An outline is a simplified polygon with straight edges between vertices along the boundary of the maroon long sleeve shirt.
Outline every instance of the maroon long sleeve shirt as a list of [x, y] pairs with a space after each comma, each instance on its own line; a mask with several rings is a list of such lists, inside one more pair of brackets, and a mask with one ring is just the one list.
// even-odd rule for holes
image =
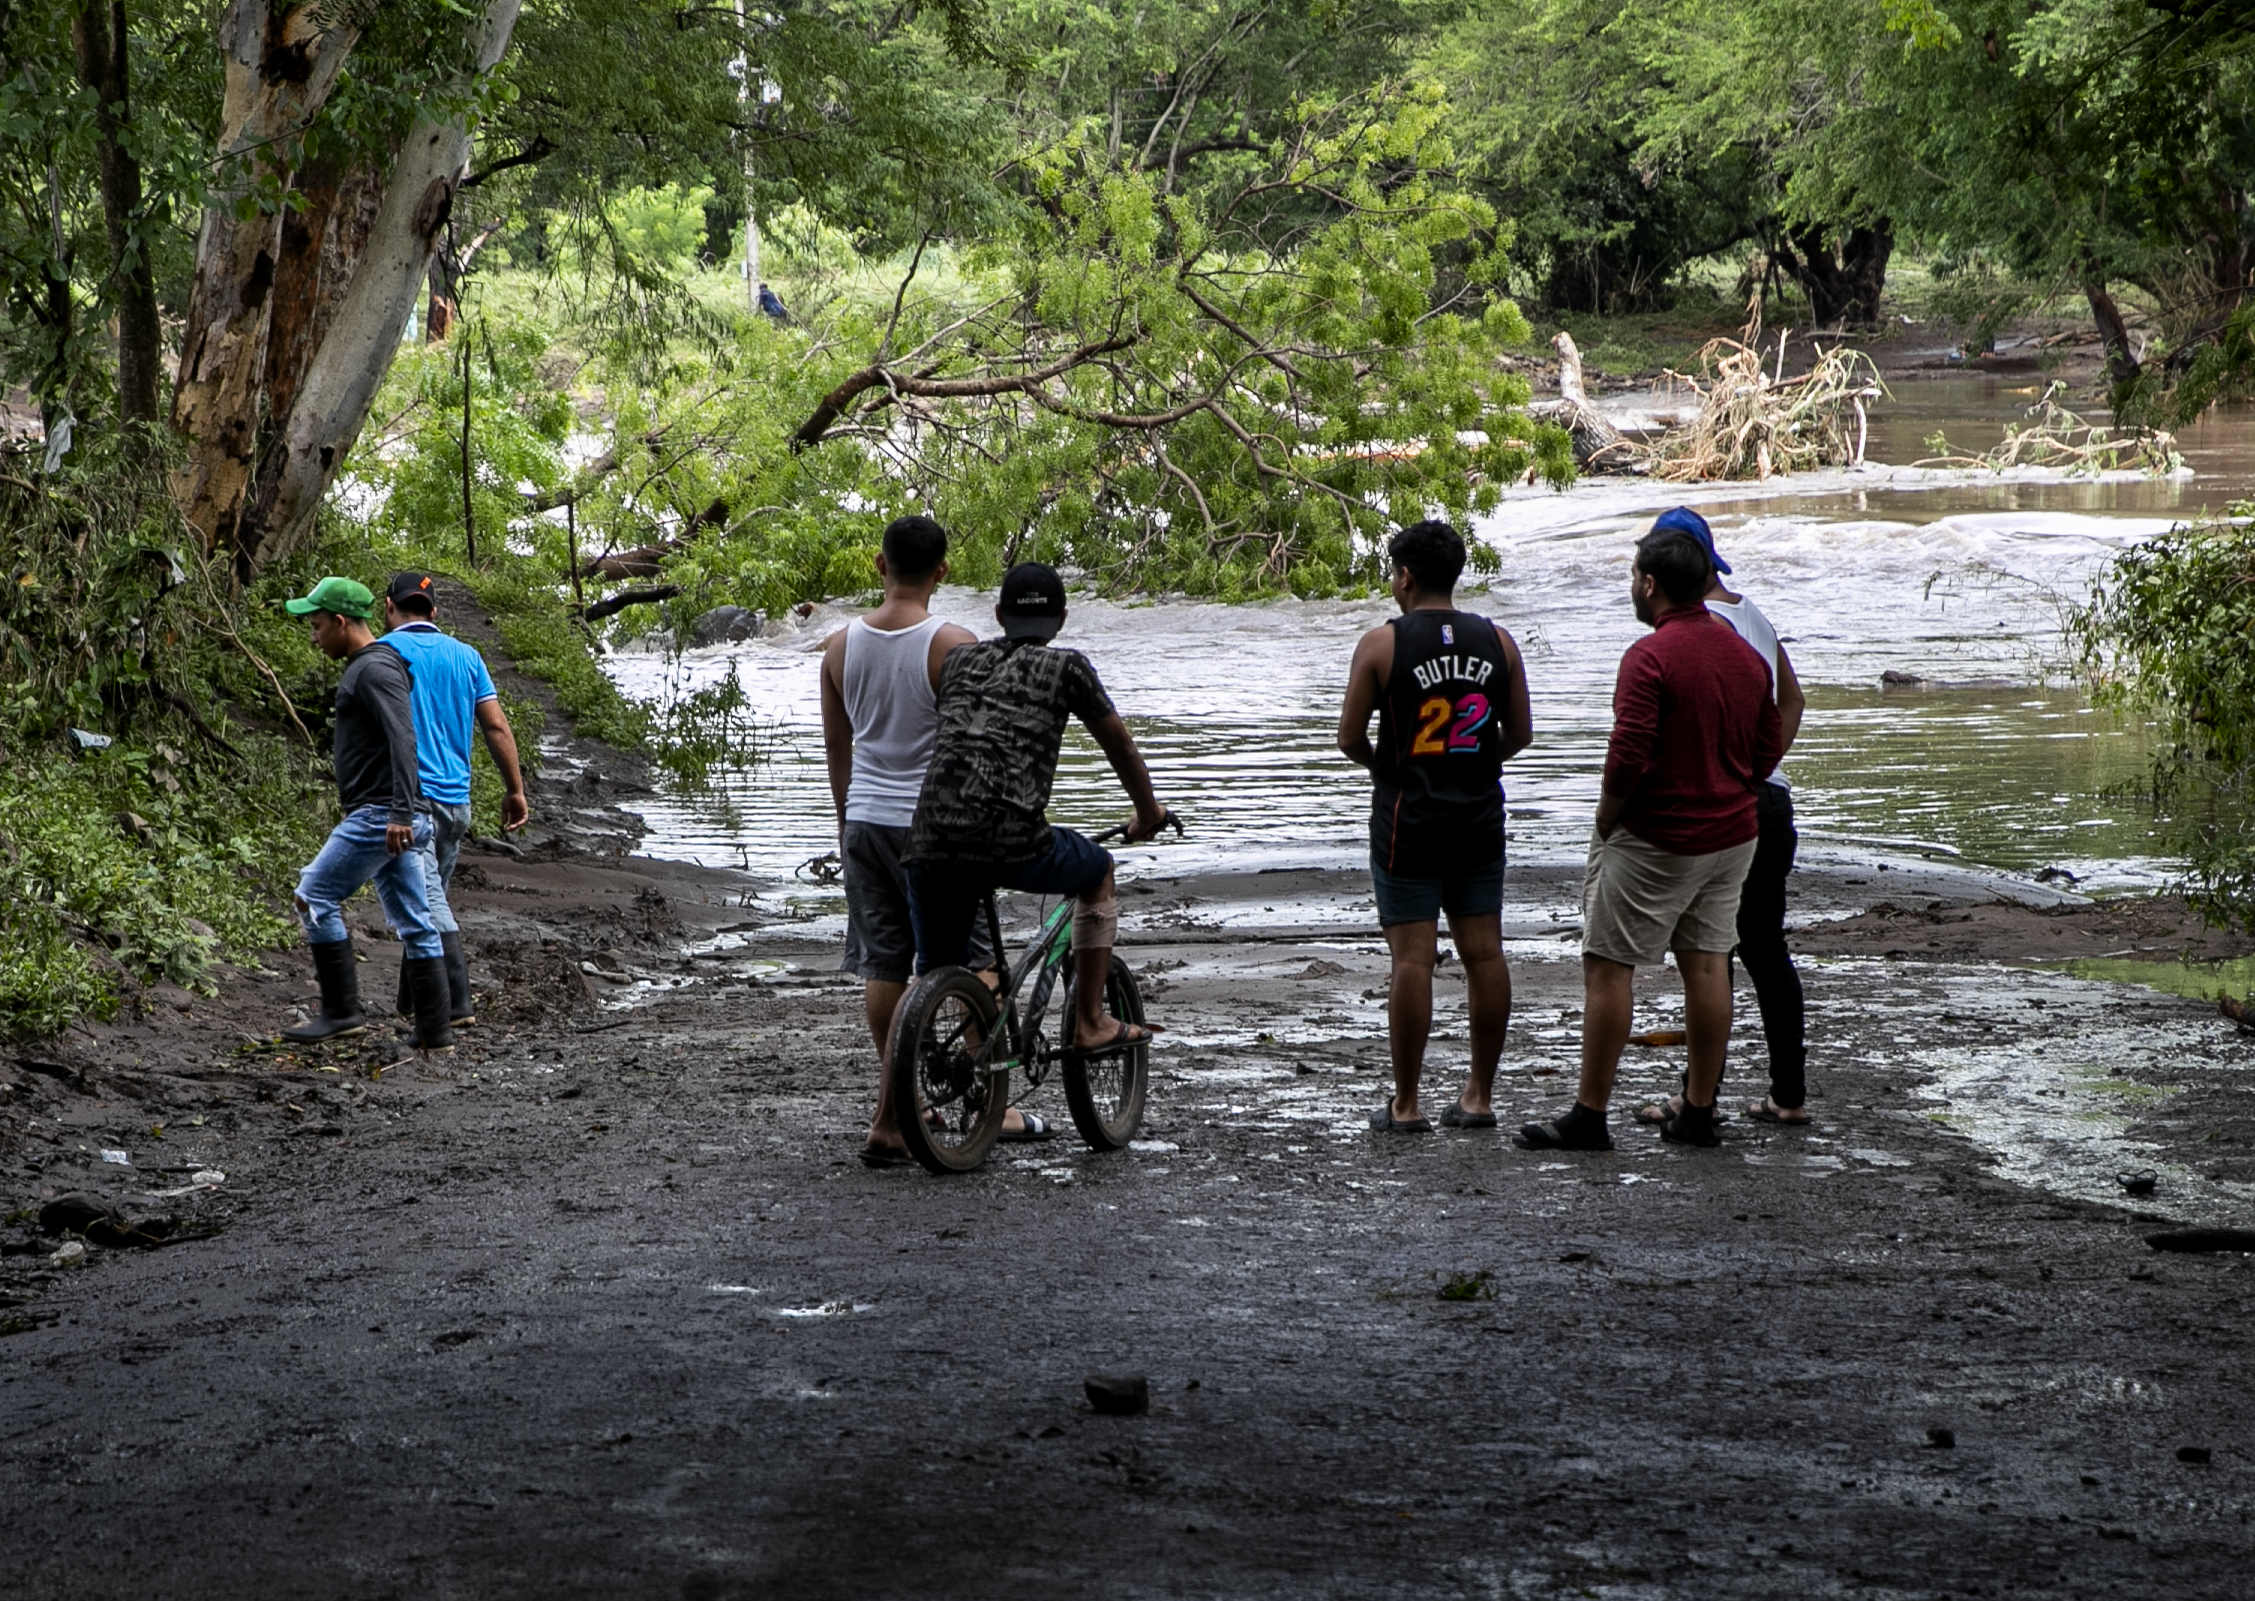
[[1623, 655], [1614, 694], [1614, 720], [1603, 777], [1604, 790], [1626, 801], [1620, 824], [1654, 846], [1679, 855], [1701, 855], [1743, 844], [1757, 837], [1757, 792], [1783, 755], [1782, 730], [1765, 660], [1726, 623], [1702, 609], [1671, 613]]

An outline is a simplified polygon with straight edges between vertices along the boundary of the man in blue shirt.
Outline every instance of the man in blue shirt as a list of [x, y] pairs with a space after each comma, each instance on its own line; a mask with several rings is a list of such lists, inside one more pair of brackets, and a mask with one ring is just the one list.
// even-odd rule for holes
[[450, 992], [450, 1020], [454, 1025], [475, 1021], [460, 930], [447, 895], [462, 843], [470, 828], [472, 730], [482, 734], [505, 786], [501, 817], [505, 833], [525, 826], [530, 813], [513, 733], [484, 660], [474, 648], [437, 630], [434, 580], [428, 573], [404, 572], [393, 577], [383, 601], [386, 642], [405, 659], [413, 675], [412, 708], [419, 776], [434, 826], [423, 850], [433, 920], [441, 935]]

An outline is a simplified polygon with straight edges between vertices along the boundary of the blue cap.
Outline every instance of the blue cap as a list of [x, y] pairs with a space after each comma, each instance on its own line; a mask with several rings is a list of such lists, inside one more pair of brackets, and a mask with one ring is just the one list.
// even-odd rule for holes
[[1684, 506], [1668, 509], [1657, 518], [1650, 532], [1655, 533], [1674, 531], [1689, 535], [1704, 549], [1716, 573], [1727, 575], [1733, 570], [1716, 550], [1709, 525], [1700, 514]]

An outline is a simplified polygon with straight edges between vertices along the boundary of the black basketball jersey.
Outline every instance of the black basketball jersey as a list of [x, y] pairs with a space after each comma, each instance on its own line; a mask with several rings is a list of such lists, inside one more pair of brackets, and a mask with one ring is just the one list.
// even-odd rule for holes
[[1510, 666], [1496, 628], [1484, 617], [1459, 611], [1419, 609], [1392, 620], [1396, 651], [1380, 711], [1371, 835], [1374, 863], [1389, 872], [1410, 877], [1438, 877], [1493, 865], [1504, 853], [1503, 735], [1501, 720], [1511, 692]]

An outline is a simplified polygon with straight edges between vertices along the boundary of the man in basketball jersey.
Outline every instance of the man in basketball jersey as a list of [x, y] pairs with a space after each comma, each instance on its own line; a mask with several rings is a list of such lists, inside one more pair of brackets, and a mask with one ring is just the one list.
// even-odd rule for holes
[[[885, 1069], [894, 1014], [911, 976], [915, 953], [903, 852], [936, 736], [935, 687], [947, 654], [976, 640], [971, 631], [931, 616], [930, 598], [947, 573], [945, 531], [932, 518], [915, 514], [897, 519], [886, 528], [875, 566], [884, 587], [881, 605], [827, 639], [820, 678], [826, 764], [838, 820], [849, 922], [843, 970], [864, 977], [866, 1019], [880, 1059], [878, 1098], [862, 1158], [874, 1167], [912, 1162], [901, 1141]], [[1047, 1125], [1011, 1109], [1003, 1138], [1047, 1138]], [[992, 963], [980, 930], [970, 966], [983, 969]]]
[[[1388, 1008], [1394, 1095], [1369, 1121], [1380, 1132], [1429, 1132], [1417, 1095], [1430, 1027], [1439, 917], [1445, 911], [1468, 986], [1472, 1062], [1462, 1092], [1440, 1117], [1447, 1127], [1494, 1128], [1491, 1091], [1510, 1016], [1512, 988], [1499, 934], [1506, 831], [1501, 764], [1532, 741], [1531, 714], [1522, 657], [1511, 635], [1484, 617], [1455, 609], [1452, 592], [1467, 558], [1463, 538], [1444, 521], [1421, 521], [1397, 533], [1389, 544], [1393, 594], [1402, 615], [1364, 635], [1353, 657], [1338, 733], [1339, 749], [1373, 774], [1372, 869], [1379, 918], [1391, 955]], [[1368, 736], [1374, 711], [1380, 723], [1376, 748]]]

